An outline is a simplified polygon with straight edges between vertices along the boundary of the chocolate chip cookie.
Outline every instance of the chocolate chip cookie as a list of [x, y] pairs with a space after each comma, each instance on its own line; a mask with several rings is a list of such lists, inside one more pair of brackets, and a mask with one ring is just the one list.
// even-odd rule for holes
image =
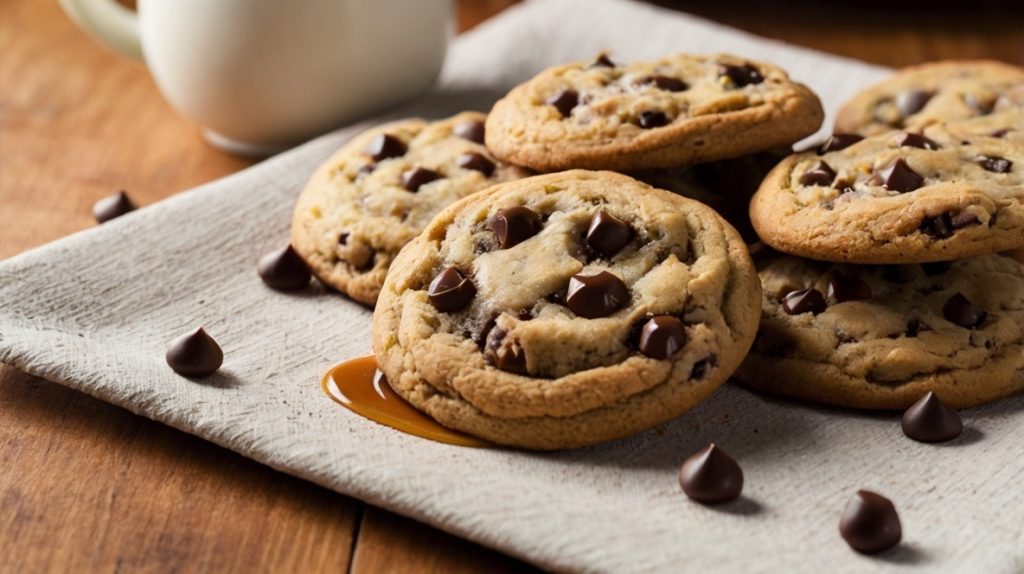
[[806, 87], [790, 80], [784, 71], [772, 65], [722, 54], [709, 56], [677, 55], [662, 59], [619, 66], [603, 55], [593, 62], [573, 63], [550, 68], [515, 89], [495, 104], [487, 120], [487, 146], [501, 159], [541, 171], [580, 168], [626, 171], [672, 167], [735, 157], [792, 143], [816, 131], [824, 116], [818, 98]]
[[862, 92], [844, 105], [838, 113], [835, 127], [837, 132], [873, 135], [903, 128], [918, 129], [937, 121], [947, 121], [971, 118], [1013, 109], [1024, 109], [1024, 69], [1000, 62], [981, 60], [954, 60], [930, 63], [907, 68]]
[[760, 274], [764, 288], [762, 318], [756, 343], [735, 377], [747, 385], [785, 395], [828, 404], [873, 409], [905, 409], [930, 391], [955, 408], [971, 407], [1024, 391], [1024, 264], [1002, 255], [990, 254], [947, 263], [892, 266], [858, 266], [817, 262], [786, 255], [763, 264]]
[[[901, 131], [865, 138], [848, 134], [837, 134], [817, 150], [794, 155], [779, 164], [767, 177], [751, 202], [751, 219], [762, 240], [782, 252], [828, 261], [867, 263], [907, 263], [946, 260], [1024, 247], [1024, 145], [1000, 133], [978, 133], [978, 122], [985, 119], [929, 125], [923, 132]], [[1009, 112], [1001, 115], [1012, 132], [1024, 131], [1024, 114]]]
[[292, 244], [320, 281], [367, 305], [374, 304], [392, 259], [405, 244], [419, 233], [438, 212], [458, 199], [497, 183], [523, 177], [528, 172], [496, 160], [484, 147], [484, 113], [464, 112], [448, 119], [432, 122], [420, 119], [410, 119], [379, 126], [356, 137], [325, 162], [312, 177], [299, 198], [293, 215]]
[[571, 448], [623, 437], [676, 417], [700, 401], [726, 380], [751, 345], [759, 316], [760, 288], [748, 251], [736, 231], [706, 206], [615, 173], [576, 170], [505, 183], [462, 200], [441, 213], [394, 260], [373, 315], [373, 345], [379, 368], [401, 396], [445, 425], [497, 443], [535, 449]]

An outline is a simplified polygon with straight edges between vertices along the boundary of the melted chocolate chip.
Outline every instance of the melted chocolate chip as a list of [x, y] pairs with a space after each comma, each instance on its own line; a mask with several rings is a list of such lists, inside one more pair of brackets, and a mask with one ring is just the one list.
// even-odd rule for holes
[[943, 315], [946, 320], [961, 327], [969, 329], [973, 329], [982, 324], [987, 316], [986, 312], [978, 309], [973, 303], [960, 293], [957, 293], [948, 300], [943, 308]]
[[439, 273], [430, 284], [428, 290], [428, 297], [433, 306], [441, 312], [456, 312], [465, 308], [470, 304], [476, 293], [475, 285], [456, 268], [449, 266]]
[[490, 177], [493, 173], [495, 169], [495, 163], [482, 154], [474, 152], [459, 155], [456, 164], [460, 167], [480, 172], [486, 177]]
[[500, 210], [489, 219], [489, 227], [495, 234], [502, 249], [508, 249], [536, 235], [542, 228], [541, 218], [537, 213], [526, 207], [518, 206]]
[[1003, 128], [995, 131], [990, 134], [991, 137], [998, 138], [1002, 138], [1004, 137], [1013, 130], [1007, 128]]
[[896, 106], [903, 119], [919, 112], [928, 102], [935, 93], [921, 90], [912, 89], [899, 94], [896, 99]]
[[417, 192], [421, 186], [444, 177], [437, 172], [432, 170], [420, 167], [416, 167], [404, 171], [401, 176], [402, 184], [405, 189], [411, 192]]
[[899, 543], [902, 537], [901, 523], [893, 503], [888, 499], [876, 493], [861, 489], [849, 501], [842, 515], [839, 528], [841, 536], [854, 550], [863, 553], [877, 553], [892, 547]]
[[301, 289], [307, 286], [311, 278], [311, 272], [305, 263], [294, 250], [291, 243], [284, 248], [268, 253], [259, 260], [257, 268], [258, 274], [265, 284], [274, 289], [281, 291], [293, 291]]
[[612, 215], [602, 210], [593, 217], [586, 236], [586, 242], [591, 249], [602, 257], [610, 259], [629, 243], [634, 235], [633, 229], [626, 223]]
[[1013, 165], [1011, 161], [1000, 157], [988, 157], [986, 156], [978, 162], [985, 170], [996, 173], [1009, 173]]
[[959, 229], [973, 225], [979, 224], [980, 220], [976, 214], [966, 211], [962, 211], [951, 215], [951, 223], [955, 229]]
[[829, 281], [828, 288], [828, 296], [838, 302], [857, 301], [872, 299], [872, 291], [870, 285], [862, 280], [854, 277], [846, 277], [836, 276]]
[[93, 207], [93, 214], [94, 218], [98, 223], [102, 224], [115, 218], [135, 210], [136, 207], [125, 191], [121, 190], [116, 194], [102, 199], [96, 202]]
[[804, 173], [799, 180], [801, 185], [815, 185], [826, 186], [832, 183], [836, 175], [835, 171], [824, 161], [819, 161]]
[[614, 68], [615, 65], [605, 53], [601, 53], [589, 66], [591, 68], [599, 67], [603, 67]]
[[661, 75], [651, 75], [639, 79], [636, 83], [639, 85], [653, 85], [662, 90], [673, 92], [680, 92], [688, 89], [689, 85], [681, 80], [667, 76]]
[[487, 343], [485, 351], [485, 357], [490, 364], [502, 371], [519, 374], [528, 374], [525, 353], [517, 341], [507, 341], [507, 332], [500, 328], [493, 328], [487, 338]]
[[741, 87], [753, 84], [761, 84], [764, 80], [762, 75], [756, 68], [749, 64], [740, 66], [724, 64], [719, 67], [719, 77], [728, 77], [736, 86]]
[[365, 151], [372, 159], [378, 162], [390, 158], [403, 156], [407, 150], [406, 144], [401, 140], [395, 136], [388, 134], [380, 134], [372, 139]]
[[828, 307], [824, 297], [821, 292], [813, 288], [808, 288], [789, 292], [783, 297], [782, 308], [787, 314], [796, 315], [808, 312], [815, 314], [821, 313]]
[[834, 133], [818, 150], [819, 155], [830, 152], [842, 150], [864, 139], [862, 135], [843, 133]]
[[950, 237], [955, 233], [949, 213], [943, 213], [935, 217], [927, 217], [923, 219], [920, 225], [920, 231], [936, 239], [945, 239]]
[[895, 136], [891, 139], [891, 143], [898, 147], [911, 147], [929, 150], [936, 150], [940, 149], [939, 144], [932, 140], [918, 133], [904, 132]]
[[658, 111], [642, 111], [637, 119], [637, 122], [640, 127], [646, 129], [650, 129], [664, 126], [668, 124], [669, 120], [665, 113]]
[[681, 467], [679, 481], [683, 491], [689, 498], [705, 504], [715, 504], [730, 501], [739, 497], [742, 491], [744, 479], [742, 470], [736, 461], [712, 442], [711, 444], [687, 459]]
[[944, 404], [933, 392], [929, 392], [905, 411], [901, 423], [904, 434], [915, 441], [932, 443], [949, 441], [956, 438], [962, 433], [963, 423], [957, 411]]
[[546, 103], [555, 107], [564, 118], [570, 116], [572, 109], [578, 105], [579, 101], [579, 95], [575, 90], [567, 89], [559, 92], [547, 100]]
[[661, 360], [666, 359], [681, 349], [686, 342], [686, 334], [683, 323], [676, 317], [665, 315], [651, 317], [645, 324], [641, 330], [638, 348], [641, 353], [648, 357]]
[[876, 173], [872, 178], [871, 184], [882, 185], [891, 191], [908, 192], [917, 189], [923, 184], [924, 178], [911, 168], [904, 159], [900, 158]]
[[708, 371], [716, 365], [717, 357], [715, 354], [711, 354], [706, 357], [698, 361], [693, 365], [690, 376], [690, 379], [695, 380], [702, 380]]
[[200, 327], [194, 331], [183, 335], [175, 339], [171, 344], [165, 356], [167, 364], [177, 373], [187, 377], [206, 377], [217, 371], [223, 363], [223, 351], [214, 339], [207, 334], [203, 328]]
[[577, 315], [589, 319], [608, 316], [624, 306], [629, 300], [628, 290], [623, 282], [616, 276], [606, 271], [591, 276], [575, 275], [570, 279], [566, 297], [566, 306]]
[[478, 143], [483, 144], [485, 140], [485, 125], [483, 121], [471, 120], [459, 123], [453, 127], [453, 134], [461, 138]]

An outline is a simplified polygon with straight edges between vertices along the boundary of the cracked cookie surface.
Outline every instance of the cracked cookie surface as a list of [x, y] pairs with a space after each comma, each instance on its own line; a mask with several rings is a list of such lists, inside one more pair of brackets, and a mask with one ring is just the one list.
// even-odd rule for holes
[[[904, 263], [946, 260], [1024, 247], [1024, 144], [1012, 134], [1024, 133], [1024, 114], [1009, 111], [996, 117], [929, 125], [923, 132], [901, 131], [861, 139], [840, 133], [818, 150], [796, 154], [783, 161], [768, 175], [751, 202], [750, 213], [755, 229], [765, 242], [779, 251], [820, 260], [863, 263]], [[987, 131], [995, 118], [1006, 127], [995, 135]]]
[[972, 118], [1012, 110], [1024, 110], [1024, 69], [1000, 62], [981, 60], [951, 60], [924, 64], [907, 68], [860, 93], [844, 105], [838, 113], [835, 127], [837, 132], [873, 135], [903, 128], [920, 129], [932, 123]]
[[483, 146], [484, 113], [465, 112], [447, 119], [433, 122], [420, 119], [401, 120], [376, 127], [357, 136], [326, 161], [311, 178], [297, 201], [293, 216], [292, 244], [319, 280], [364, 304], [373, 306], [392, 259], [405, 244], [419, 233], [438, 212], [458, 199], [497, 183], [526, 176], [529, 172], [496, 160]]
[[975, 406], [1024, 391], [1024, 264], [1008, 257], [992, 254], [946, 263], [891, 266], [861, 266], [824, 263], [783, 255], [759, 265], [764, 292], [761, 324], [755, 344], [735, 377], [746, 385], [780, 394], [833, 405], [875, 409], [903, 409], [933, 390], [945, 403], [960, 409]]
[[573, 63], [550, 68], [517, 87], [494, 105], [487, 122], [487, 146], [501, 159], [541, 171], [576, 168], [630, 170], [666, 168], [730, 158], [790, 144], [816, 131], [824, 118], [819, 100], [807, 87], [790, 80], [784, 71], [772, 65], [723, 54], [706, 56], [679, 55], [621, 66], [602, 56], [592, 63]]
[[568, 171], [503, 184], [465, 199], [444, 211], [402, 251], [391, 267], [374, 314], [373, 344], [379, 367], [398, 394], [445, 425], [502, 444], [539, 449], [573, 448], [626, 436], [679, 416], [717, 388], [737, 366], [752, 342], [759, 314], [760, 289], [747, 249], [735, 230], [704, 205], [611, 172]]

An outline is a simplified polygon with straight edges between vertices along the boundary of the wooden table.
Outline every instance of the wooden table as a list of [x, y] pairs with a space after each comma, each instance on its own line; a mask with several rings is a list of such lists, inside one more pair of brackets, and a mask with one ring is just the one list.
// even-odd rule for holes
[[[426, 526], [276, 472], [214, 445], [0, 364], [0, 571], [277, 571], [430, 572], [519, 571], [529, 568], [520, 562]], [[104, 50], [72, 26], [52, 0], [0, 0], [0, 257], [7, 257], [92, 225], [91, 205], [122, 187], [143, 205], [251, 165], [250, 161], [229, 156], [205, 145], [192, 125], [175, 115], [160, 97], [143, 67]], [[1024, 10], [1006, 3], [978, 2], [870, 2], [857, 11], [827, 3], [731, 3], [715, 2], [661, 2], [760, 34], [885, 65], [899, 66], [936, 58], [989, 57], [1024, 65]], [[462, 1], [459, 5], [459, 25], [464, 30], [511, 4], [514, 0]]]

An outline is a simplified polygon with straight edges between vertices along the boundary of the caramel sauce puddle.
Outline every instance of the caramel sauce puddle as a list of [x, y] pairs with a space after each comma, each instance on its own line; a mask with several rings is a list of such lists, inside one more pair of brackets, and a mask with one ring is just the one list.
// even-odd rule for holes
[[406, 433], [439, 442], [468, 447], [491, 447], [490, 442], [449, 429], [415, 408], [398, 395], [390, 386], [383, 374], [378, 374], [374, 355], [370, 355], [345, 361], [331, 368], [322, 379], [321, 388], [331, 399], [352, 411], [368, 419]]

